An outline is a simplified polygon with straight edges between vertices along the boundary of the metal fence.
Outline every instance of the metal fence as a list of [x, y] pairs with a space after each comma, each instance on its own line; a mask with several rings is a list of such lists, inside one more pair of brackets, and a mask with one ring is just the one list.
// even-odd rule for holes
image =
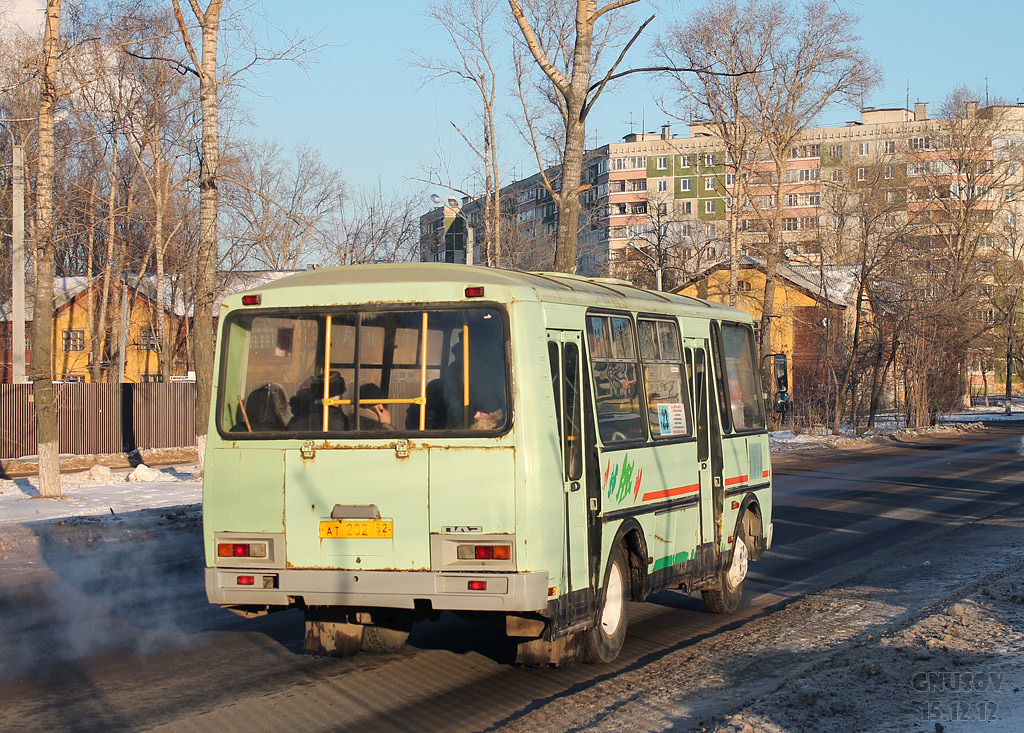
[[[96, 383], [54, 383], [60, 441], [60, 453], [65, 454], [87, 454], [128, 452], [137, 449], [195, 446], [195, 412], [196, 386], [194, 382], [179, 383], [112, 384]], [[0, 384], [0, 460], [37, 454], [38, 446], [31, 384]]]

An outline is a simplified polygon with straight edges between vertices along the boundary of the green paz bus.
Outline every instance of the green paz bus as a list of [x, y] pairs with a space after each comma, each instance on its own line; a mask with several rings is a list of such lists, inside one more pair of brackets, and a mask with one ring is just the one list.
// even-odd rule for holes
[[209, 601], [249, 617], [293, 607], [305, 613], [305, 651], [324, 654], [398, 650], [414, 622], [450, 611], [491, 616], [518, 642], [518, 661], [535, 665], [612, 661], [623, 644], [630, 603], [667, 587], [701, 592], [708, 610], [720, 613], [736, 610], [749, 562], [771, 547], [772, 480], [764, 405], [751, 318], [741, 311], [697, 299], [638, 289], [623, 281], [440, 264], [358, 266], [308, 271], [223, 301], [203, 491], [206, 585]]

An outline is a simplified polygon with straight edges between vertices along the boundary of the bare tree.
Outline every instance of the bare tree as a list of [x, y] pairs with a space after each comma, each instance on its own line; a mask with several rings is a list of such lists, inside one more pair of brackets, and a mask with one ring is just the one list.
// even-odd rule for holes
[[340, 171], [327, 166], [318, 149], [304, 144], [295, 148], [290, 157], [278, 142], [242, 143], [233, 157], [232, 170], [225, 178], [223, 207], [227, 216], [228, 237], [237, 257], [258, 267], [280, 270], [296, 268], [307, 262], [317, 263], [325, 256], [332, 219], [344, 206], [345, 188]]
[[677, 113], [669, 110], [685, 110], [688, 114], [687, 122], [699, 122], [720, 140], [726, 154], [726, 167], [733, 175], [734, 184], [729, 222], [729, 254], [730, 268], [729, 305], [737, 304], [740, 251], [740, 214], [747, 206], [750, 164], [762, 143], [760, 126], [756, 123], [757, 99], [756, 90], [757, 74], [744, 71], [763, 72], [776, 28], [778, 16], [732, 0], [713, 0], [694, 12], [688, 20], [671, 24], [655, 45], [655, 52], [668, 66], [678, 62], [698, 70], [694, 72], [666, 72], [678, 97], [673, 107], [661, 103], [662, 110], [680, 119]]
[[501, 214], [499, 204], [500, 180], [498, 160], [498, 128], [497, 123], [498, 73], [496, 68], [494, 30], [498, 0], [442, 0], [430, 4], [426, 14], [447, 35], [455, 58], [447, 59], [418, 55], [412, 65], [425, 72], [425, 81], [448, 80], [466, 84], [474, 89], [474, 96], [479, 101], [478, 122], [481, 136], [465, 134], [453, 120], [449, 122], [481, 163], [484, 171], [483, 209], [485, 254], [487, 265], [500, 266], [502, 259]]
[[[710, 117], [714, 133], [729, 139], [734, 167], [749, 162], [751, 172], [747, 181], [738, 176], [744, 186], [741, 196], [734, 197], [734, 211], [750, 204], [767, 237], [762, 246], [767, 271], [760, 334], [764, 351], [771, 351], [776, 271], [783, 254], [782, 236], [787, 164], [801, 135], [830, 104], [840, 101], [859, 101], [879, 74], [857, 41], [854, 16], [831, 2], [815, 0], [796, 6], [783, 0], [723, 0], [708, 11], [719, 18], [704, 17], [700, 12], [691, 25], [694, 32], [701, 31], [691, 44], [662, 44], [661, 49], [671, 62], [676, 52], [682, 54], [676, 66], [685, 67], [689, 58], [705, 55], [711, 60], [710, 69], [736, 73], [736, 65], [756, 69], [744, 83], [717, 85], [703, 82], [702, 73], [689, 96], [710, 95], [707, 104], [699, 104]], [[751, 160], [749, 148], [755, 144], [761, 147]]]
[[54, 174], [54, 116], [57, 99], [57, 67], [60, 49], [61, 0], [47, 0], [41, 63], [41, 85], [38, 112], [39, 134], [39, 158], [36, 184], [37, 196], [35, 229], [33, 238], [36, 266], [36, 281], [32, 327], [33, 352], [30, 371], [35, 405], [39, 456], [40, 497], [61, 497], [58, 431], [52, 372], [52, 321], [54, 254], [53, 182]]
[[520, 71], [517, 76], [529, 131], [542, 175], [542, 185], [550, 194], [558, 210], [558, 221], [553, 266], [556, 271], [574, 272], [576, 268], [580, 210], [580, 194], [583, 188], [583, 163], [587, 117], [607, 85], [620, 75], [619, 68], [626, 55], [653, 17], [638, 26], [621, 48], [615, 60], [604, 73], [596, 73], [601, 52], [622, 35], [621, 29], [606, 22], [599, 26], [601, 19], [639, 0], [613, 0], [599, 7], [597, 0], [577, 0], [570, 5], [552, 0], [508, 0], [512, 15], [520, 31], [527, 51], [544, 75], [550, 86], [545, 96], [558, 112], [561, 133], [560, 156], [557, 181], [548, 174], [542, 155], [543, 148], [536, 126], [530, 123], [531, 113], [526, 107], [527, 85], [524, 78], [522, 61], [516, 63]]
[[416, 261], [419, 257], [419, 197], [402, 198], [390, 195], [378, 187], [371, 190], [362, 190], [349, 200], [343, 217], [330, 220], [325, 247], [326, 264], [346, 265]]

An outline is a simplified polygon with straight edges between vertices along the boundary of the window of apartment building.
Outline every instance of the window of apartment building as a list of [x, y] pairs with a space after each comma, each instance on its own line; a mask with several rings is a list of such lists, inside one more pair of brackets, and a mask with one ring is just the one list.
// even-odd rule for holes
[[139, 345], [139, 349], [143, 351], [159, 351], [159, 340], [157, 331], [154, 329], [145, 328], [140, 331]]
[[930, 148], [930, 141], [928, 137], [913, 137], [908, 140], [908, 147], [912, 150], [921, 150]]
[[715, 165], [715, 157], [714, 153], [705, 153], [704, 156], [704, 165], [709, 167]]
[[897, 199], [896, 195], [896, 191], [892, 190], [885, 191], [885, 199], [886, 203], [891, 203], [889, 204], [895, 203]]
[[884, 141], [884, 154], [895, 154], [896, 150], [896, 145], [895, 141]]
[[783, 221], [785, 231], [797, 231], [799, 224], [799, 219], [795, 217], [786, 217]]
[[[984, 236], [979, 238], [979, 249], [993, 249], [993, 238], [990, 236]], [[987, 288], [990, 290], [985, 294], [991, 295], [990, 288], [991, 290], [991, 285], [983, 285], [983, 289]]]
[[680, 191], [690, 191], [691, 189], [690, 179], [685, 178], [680, 180]]
[[794, 169], [785, 171], [785, 181], [788, 183], [799, 183], [817, 181], [819, 177], [820, 170], [816, 168], [810, 169]]
[[667, 203], [659, 203], [657, 206], [657, 211], [659, 215], [667, 215]]
[[819, 217], [800, 217], [800, 230], [817, 230], [819, 225]]
[[85, 383], [85, 374], [68, 374], [63, 377], [61, 381], [67, 383]]
[[625, 190], [630, 192], [643, 191], [647, 190], [647, 179], [631, 179], [626, 182]]
[[704, 188], [707, 192], [707, 190], [715, 190], [715, 177], [704, 177]]
[[140, 383], [159, 383], [163, 381], [161, 374], [144, 374], [140, 376]]
[[799, 195], [794, 193], [790, 194], [785, 194], [785, 207], [795, 207], [799, 205]]
[[84, 330], [65, 330], [63, 333], [63, 352], [80, 352], [85, 350], [85, 341]]
[[894, 178], [894, 166], [888, 165], [884, 167], [884, 178], [888, 180]]
[[820, 206], [820, 193], [811, 193], [805, 195], [805, 205], [815, 207]]
[[667, 186], [668, 181], [664, 180], [659, 180], [657, 183], [657, 192], [666, 192], [668, 187]]
[[726, 187], [733, 187], [735, 180], [735, 174], [729, 173], [725, 175], [725, 183]]
[[1016, 192], [1012, 190], [1007, 190], [1005, 193], [1005, 202], [1012, 202], [1016, 201]]
[[625, 156], [627, 157], [616, 158], [612, 159], [611, 164], [612, 170], [628, 170], [643, 169], [647, 167], [647, 160], [646, 156]]
[[624, 191], [624, 181], [618, 180], [612, 180], [614, 181], [609, 181], [608, 186], [609, 193], [616, 193]]
[[662, 156], [657, 158], [656, 163], [656, 168], [659, 170], [663, 170], [667, 169], [667, 157]]
[[691, 167], [691, 162], [689, 154], [685, 154], [680, 156], [681, 167], [685, 167], [687, 168]]
[[860, 155], [870, 155], [870, 142], [861, 142], [859, 145], [859, 149]]
[[708, 200], [704, 202], [705, 214], [711, 214], [715, 213], [715, 200]]
[[647, 214], [647, 206], [646, 202], [639, 202], [631, 205], [630, 208], [630, 214]]
[[832, 145], [830, 148], [830, 153], [831, 157], [839, 159], [843, 157], [843, 145]]
[[831, 181], [835, 183], [842, 183], [842, 171], [838, 169], [831, 171]]
[[717, 237], [718, 231], [716, 225], [712, 224], [708, 224], [705, 228], [705, 235], [709, 238], [713, 238]]
[[791, 149], [791, 158], [795, 158], [802, 159], [820, 157], [820, 144], [808, 144], [804, 145], [796, 146]]
[[692, 201], [686, 201], [681, 203], [681, 213], [689, 215], [692, 214]]
[[857, 181], [862, 182], [866, 181], [867, 177], [868, 169], [864, 167], [859, 167], [857, 170]]

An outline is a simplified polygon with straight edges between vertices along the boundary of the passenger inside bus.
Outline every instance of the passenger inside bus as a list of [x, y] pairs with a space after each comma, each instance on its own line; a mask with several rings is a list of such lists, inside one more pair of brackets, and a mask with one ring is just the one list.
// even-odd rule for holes
[[486, 313], [480, 320], [472, 319], [468, 331], [469, 375], [469, 388], [468, 399], [463, 394], [465, 379], [463, 362], [466, 349], [461, 341], [455, 343], [451, 350], [452, 356], [444, 374], [444, 404], [447, 428], [496, 429], [504, 425], [505, 420], [504, 347], [500, 325], [495, 319], [493, 326], [487, 321], [494, 316]]
[[[289, 404], [294, 417], [287, 423], [287, 430], [296, 432], [301, 431], [322, 431], [324, 380], [322, 374], [311, 377], [290, 399]], [[349, 430], [349, 421], [340, 406], [331, 406], [328, 412], [328, 431]], [[328, 396], [332, 399], [340, 399], [346, 390], [346, 384], [344, 378], [336, 372], [330, 372]]]
[[274, 431], [284, 429], [288, 418], [288, 410], [284, 388], [276, 382], [269, 382], [252, 390], [245, 401], [243, 409], [243, 419], [232, 427], [232, 431], [246, 431], [251, 432]]
[[379, 386], [371, 383], [361, 385], [359, 392], [360, 403], [357, 410], [359, 430], [395, 430], [391, 422], [391, 412], [383, 403], [364, 403], [363, 400], [370, 400], [385, 399], [386, 396]]

